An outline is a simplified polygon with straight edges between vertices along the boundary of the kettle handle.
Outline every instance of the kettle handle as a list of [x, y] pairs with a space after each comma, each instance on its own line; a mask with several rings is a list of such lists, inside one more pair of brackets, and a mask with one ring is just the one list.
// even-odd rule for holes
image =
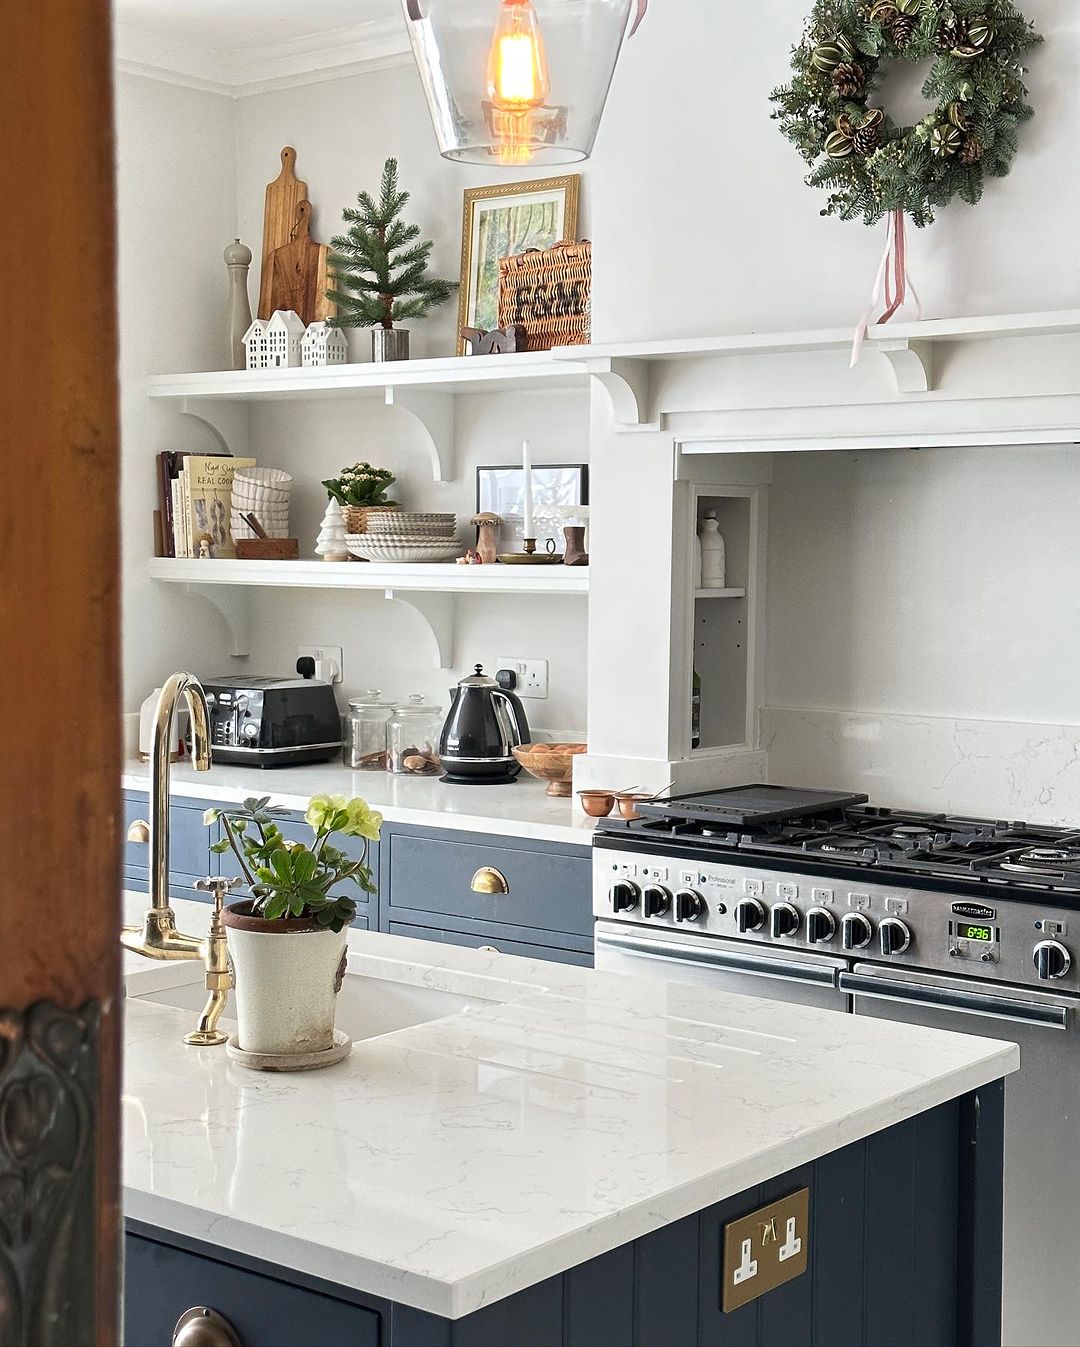
[[516, 745], [519, 746], [530, 742], [531, 734], [525, 710], [520, 700], [516, 695], [500, 688], [493, 688], [490, 693], [496, 701], [504, 703], [509, 709], [512, 724], [516, 738]]

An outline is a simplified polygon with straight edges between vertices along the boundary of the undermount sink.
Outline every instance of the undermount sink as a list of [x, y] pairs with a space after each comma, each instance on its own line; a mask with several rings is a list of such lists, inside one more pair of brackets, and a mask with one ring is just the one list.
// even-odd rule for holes
[[[456, 994], [415, 984], [377, 978], [347, 971], [337, 1001], [336, 1026], [354, 1041], [374, 1038], [413, 1026], [498, 1004], [495, 1000]], [[195, 962], [153, 968], [128, 974], [125, 980], [126, 995], [130, 999], [191, 1011], [196, 1018], [206, 1000], [202, 966]], [[232, 999], [221, 1022], [224, 1032], [235, 1033]]]

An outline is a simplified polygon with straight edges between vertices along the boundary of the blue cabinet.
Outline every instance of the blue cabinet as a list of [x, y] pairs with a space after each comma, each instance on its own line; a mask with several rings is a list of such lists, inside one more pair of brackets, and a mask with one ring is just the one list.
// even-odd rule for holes
[[[593, 951], [590, 847], [385, 823], [380, 843], [370, 845], [368, 861], [378, 882], [378, 893], [366, 896], [352, 885], [357, 903], [357, 928], [470, 947], [491, 946], [502, 952], [591, 967]], [[171, 896], [207, 902], [208, 895], [195, 889], [195, 883], [208, 875], [237, 872], [235, 858], [213, 854], [209, 847], [221, 837], [220, 824], [209, 828], [202, 822], [205, 809], [221, 802], [173, 797], [171, 812]], [[125, 854], [125, 887], [144, 892], [148, 889], [149, 849], [129, 841]], [[148, 818], [148, 795], [129, 790], [125, 795], [125, 829], [137, 818]], [[286, 839], [310, 840], [310, 831], [301, 814], [292, 813], [280, 823]], [[482, 876], [494, 870], [506, 881], [507, 893], [483, 892]], [[363, 845], [356, 839], [345, 839], [341, 849], [358, 858]]]

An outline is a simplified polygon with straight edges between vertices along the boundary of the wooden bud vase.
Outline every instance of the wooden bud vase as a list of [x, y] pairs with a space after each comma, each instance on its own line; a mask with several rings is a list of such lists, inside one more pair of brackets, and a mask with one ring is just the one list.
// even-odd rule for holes
[[587, 566], [589, 562], [589, 556], [585, 549], [585, 537], [586, 529], [582, 526], [566, 526], [563, 530], [565, 542], [564, 549], [564, 566]]

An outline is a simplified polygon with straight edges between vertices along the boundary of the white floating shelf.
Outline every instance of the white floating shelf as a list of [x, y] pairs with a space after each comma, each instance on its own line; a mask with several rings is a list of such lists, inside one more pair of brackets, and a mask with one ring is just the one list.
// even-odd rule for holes
[[472, 594], [588, 597], [589, 568], [566, 568], [558, 566], [460, 566], [455, 563], [381, 564], [377, 563], [304, 561], [286, 562], [157, 558], [149, 563], [150, 578], [183, 585], [211, 601], [232, 628], [234, 656], [244, 656], [250, 652], [250, 628], [251, 590], [258, 588], [307, 588], [328, 591], [369, 591], [406, 604], [423, 617], [434, 639], [437, 668], [453, 667], [455, 597]]
[[743, 598], [747, 595], [745, 588], [707, 588], [695, 590], [695, 599], [699, 600], [712, 599], [734, 599]]

